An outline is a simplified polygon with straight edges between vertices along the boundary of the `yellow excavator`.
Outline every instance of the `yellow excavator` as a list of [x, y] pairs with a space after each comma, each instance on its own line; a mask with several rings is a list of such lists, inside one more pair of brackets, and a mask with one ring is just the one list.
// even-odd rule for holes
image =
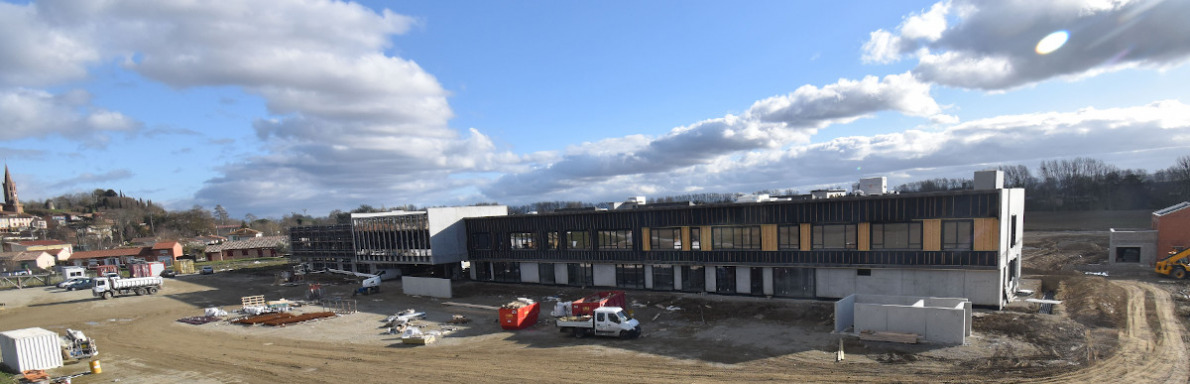
[[1185, 279], [1190, 268], [1190, 248], [1178, 251], [1178, 250], [1171, 251], [1169, 257], [1156, 263], [1155, 272], [1179, 279]]

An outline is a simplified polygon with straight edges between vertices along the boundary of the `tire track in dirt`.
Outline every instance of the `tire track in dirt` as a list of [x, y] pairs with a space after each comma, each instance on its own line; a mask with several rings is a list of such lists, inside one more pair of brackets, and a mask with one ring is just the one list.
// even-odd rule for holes
[[[1114, 281], [1128, 293], [1127, 325], [1119, 334], [1120, 343], [1118, 352], [1110, 358], [1096, 362], [1088, 368], [1055, 377], [1034, 381], [1042, 383], [1106, 382], [1129, 383], [1186, 383], [1190, 375], [1190, 361], [1182, 336], [1184, 331], [1174, 312], [1175, 306], [1168, 292], [1146, 283], [1130, 281]], [[1161, 331], [1159, 340], [1150, 328], [1145, 307], [1146, 291], [1154, 296]]]

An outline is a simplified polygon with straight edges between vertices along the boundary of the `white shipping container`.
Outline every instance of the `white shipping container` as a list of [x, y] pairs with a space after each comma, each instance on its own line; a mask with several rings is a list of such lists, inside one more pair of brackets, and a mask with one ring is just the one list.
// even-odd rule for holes
[[54, 332], [40, 328], [28, 328], [23, 329], [0, 332], [0, 358], [5, 366], [18, 372], [35, 369], [47, 370], [63, 366], [63, 361], [59, 336]]

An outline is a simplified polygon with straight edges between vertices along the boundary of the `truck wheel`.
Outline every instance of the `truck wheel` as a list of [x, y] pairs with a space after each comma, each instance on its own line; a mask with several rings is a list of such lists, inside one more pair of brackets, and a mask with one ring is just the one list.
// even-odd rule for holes
[[148, 292], [150, 295], [155, 294], [158, 292], [158, 288], [154, 287], [149, 287], [148, 290]]
[[146, 294], [145, 288], [144, 288], [139, 287], [134, 289], [134, 293], [138, 296], [141, 296]]
[[575, 338], [582, 338], [586, 336], [586, 330], [581, 328], [572, 328], [572, 333]]
[[1187, 271], [1183, 268], [1179, 267], [1174, 269], [1172, 275], [1174, 278], [1181, 279], [1185, 279], [1187, 275]]
[[109, 291], [107, 291], [103, 293], [103, 298], [106, 300], [113, 298], [114, 296], [113, 292]]

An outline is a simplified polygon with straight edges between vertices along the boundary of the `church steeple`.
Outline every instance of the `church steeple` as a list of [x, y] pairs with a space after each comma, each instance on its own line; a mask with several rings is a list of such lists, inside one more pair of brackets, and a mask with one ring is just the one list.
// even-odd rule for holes
[[8, 212], [23, 213], [23, 208], [19, 201], [17, 194], [16, 187], [11, 177], [7, 164], [5, 164], [5, 175], [3, 184], [4, 194], [4, 202], [3, 211]]

